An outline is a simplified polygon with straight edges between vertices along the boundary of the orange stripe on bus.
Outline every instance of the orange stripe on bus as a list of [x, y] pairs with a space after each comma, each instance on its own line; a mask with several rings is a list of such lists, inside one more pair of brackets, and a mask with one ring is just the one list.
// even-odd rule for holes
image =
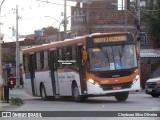
[[87, 80], [92, 79], [99, 82], [101, 84], [116, 84], [123, 83], [132, 82], [132, 81], [136, 76], [137, 74], [138, 76], [139, 70], [136, 70], [132, 75], [123, 77], [113, 78], [100, 78], [95, 76], [94, 74], [86, 73], [86, 78]]
[[69, 68], [60, 68], [56, 71], [59, 72], [65, 72], [65, 70], [70, 70], [68, 71], [74, 72], [78, 74], [79, 74], [78, 70], [76, 70]]

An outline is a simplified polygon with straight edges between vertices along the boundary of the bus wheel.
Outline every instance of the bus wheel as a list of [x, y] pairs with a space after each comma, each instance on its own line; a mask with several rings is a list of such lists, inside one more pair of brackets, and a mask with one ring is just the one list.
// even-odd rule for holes
[[46, 90], [45, 89], [44, 85], [42, 83], [40, 90], [40, 92], [42, 100], [47, 100]]
[[79, 94], [79, 90], [77, 84], [75, 84], [77, 83], [73, 84], [72, 89], [72, 95], [75, 102], [82, 102], [86, 100], [86, 97], [82, 96]]
[[115, 96], [116, 100], [119, 101], [123, 101], [127, 100], [128, 96], [129, 96], [129, 92], [119, 92], [121, 93], [116, 93]]

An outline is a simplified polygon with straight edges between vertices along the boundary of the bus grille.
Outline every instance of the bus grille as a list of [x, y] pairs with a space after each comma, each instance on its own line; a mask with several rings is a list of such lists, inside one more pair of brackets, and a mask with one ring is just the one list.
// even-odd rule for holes
[[130, 82], [128, 83], [117, 84], [105, 85], [101, 85], [102, 89], [105, 90], [114, 90], [112, 89], [116, 86], [120, 86], [122, 88], [120, 89], [125, 89], [130, 88], [132, 83]]

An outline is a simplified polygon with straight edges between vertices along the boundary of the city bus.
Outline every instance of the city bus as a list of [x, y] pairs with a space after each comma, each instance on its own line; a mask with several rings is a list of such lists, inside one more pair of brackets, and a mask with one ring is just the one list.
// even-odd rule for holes
[[140, 89], [140, 80], [138, 62], [139, 58], [139, 54], [137, 46], [136, 41], [132, 33], [126, 32], [118, 32], [114, 33], [96, 33], [80, 37], [76, 37], [72, 39], [67, 39], [63, 41], [59, 41], [37, 46], [24, 49], [22, 53], [23, 55], [23, 71], [24, 87], [26, 92], [31, 95], [40, 97], [44, 100], [47, 100], [49, 97], [54, 99], [58, 97], [69, 96], [73, 97], [74, 101], [78, 102], [85, 101], [88, 97], [103, 96], [114, 96], [117, 101], [123, 101], [127, 100], [130, 91], [135, 91]]

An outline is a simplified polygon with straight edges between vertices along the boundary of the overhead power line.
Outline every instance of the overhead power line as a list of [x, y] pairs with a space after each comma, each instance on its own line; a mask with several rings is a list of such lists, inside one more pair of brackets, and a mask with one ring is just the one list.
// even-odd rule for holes
[[[50, 2], [47, 0], [48, 1], [39, 0], [35, 0], [37, 1], [45, 3], [53, 4], [58, 5], [64, 6], [64, 4], [56, 3]], [[70, 5], [65, 5], [68, 6], [73, 7]]]
[[151, 12], [151, 13], [146, 11], [142, 11], [143, 13], [153, 15], [160, 14], [160, 10], [159, 12], [153, 12], [155, 13]]
[[154, 10], [150, 10], [142, 8], [140, 9], [147, 12], [160, 12], [160, 9]]

